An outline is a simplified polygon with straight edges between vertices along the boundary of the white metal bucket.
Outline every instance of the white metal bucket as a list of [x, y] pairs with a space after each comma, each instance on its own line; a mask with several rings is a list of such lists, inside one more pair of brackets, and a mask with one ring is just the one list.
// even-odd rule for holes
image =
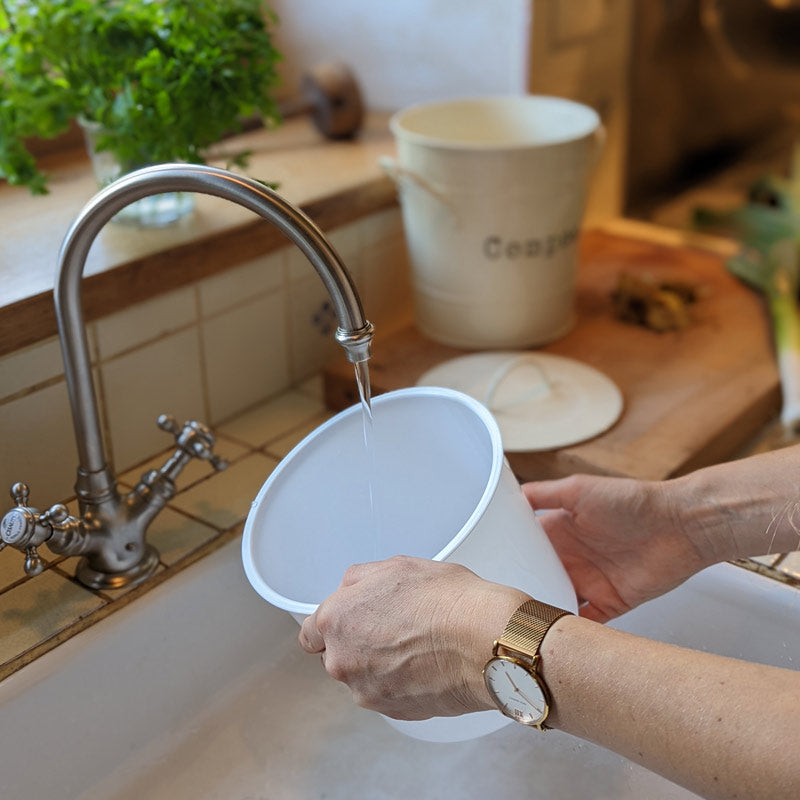
[[417, 325], [424, 334], [447, 345], [476, 349], [521, 348], [543, 344], [567, 333], [574, 323], [574, 287], [578, 239], [586, 201], [588, 179], [602, 149], [605, 133], [597, 112], [584, 105], [557, 97], [525, 95], [485, 97], [421, 104], [396, 113], [389, 122], [396, 141], [398, 158], [380, 162], [398, 185], [406, 238], [412, 267]]
[[[361, 408], [355, 405], [332, 418], [310, 434], [276, 468], [255, 499], [245, 525], [242, 548], [245, 573], [256, 591], [272, 604], [289, 612], [300, 622], [338, 587], [344, 571], [352, 564], [403, 554], [461, 563], [486, 579], [514, 586], [546, 602], [574, 611], [577, 603], [571, 583], [504, 458], [498, 425], [484, 406], [465, 394], [436, 387], [419, 387], [382, 394], [373, 400], [373, 459], [366, 455]], [[509, 721], [498, 712], [490, 711], [456, 717], [409, 722], [387, 721], [408, 735], [433, 741], [459, 741], [494, 731]], [[370, 473], [375, 514], [370, 511]]]

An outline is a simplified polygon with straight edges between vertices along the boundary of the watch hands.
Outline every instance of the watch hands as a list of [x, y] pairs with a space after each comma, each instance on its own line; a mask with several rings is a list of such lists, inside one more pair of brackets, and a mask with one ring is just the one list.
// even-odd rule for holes
[[504, 674], [507, 678], [511, 684], [515, 692], [521, 693], [511, 676], [508, 672], [504, 672]]
[[532, 700], [522, 691], [521, 691], [512, 678], [510, 674], [506, 672], [505, 675], [509, 681], [513, 688], [514, 692], [521, 696], [525, 701], [528, 705], [538, 710], [538, 704]]

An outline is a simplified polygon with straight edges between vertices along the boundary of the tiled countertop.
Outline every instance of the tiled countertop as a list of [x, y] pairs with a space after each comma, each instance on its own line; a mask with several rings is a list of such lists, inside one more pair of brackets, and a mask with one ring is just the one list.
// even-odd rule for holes
[[[23, 554], [8, 547], [0, 560], [0, 680], [77, 633], [96, 622], [231, 539], [240, 536], [251, 502], [275, 466], [304, 436], [332, 415], [323, 403], [321, 378], [315, 378], [217, 427], [217, 453], [230, 464], [225, 471], [214, 473], [207, 461], [192, 461], [178, 479], [178, 493], [152, 524], [149, 539], [160, 552], [160, 564], [157, 573], [145, 583], [132, 589], [92, 591], [73, 579], [78, 558], [52, 558], [45, 553], [46, 569], [33, 579], [25, 576], [22, 569]], [[746, 562], [741, 566], [800, 587], [800, 553], [766, 556]], [[126, 491], [134, 486], [142, 472], [161, 464], [169, 453], [165, 453], [120, 476], [120, 483]]]
[[[226, 470], [215, 474], [206, 461], [192, 461], [177, 480], [178, 493], [153, 522], [148, 539], [160, 552], [160, 565], [155, 575], [143, 584], [131, 589], [92, 591], [73, 579], [78, 558], [56, 558], [43, 548], [44, 572], [30, 579], [22, 570], [24, 554], [7, 547], [0, 559], [0, 680], [236, 536], [240, 535], [253, 498], [281, 458], [310, 431], [331, 415], [323, 404], [321, 379], [314, 379], [216, 428], [217, 454], [229, 463]], [[121, 490], [126, 491], [134, 486], [142, 472], [164, 462], [168, 452], [120, 476]], [[70, 511], [77, 512], [73, 500]]]

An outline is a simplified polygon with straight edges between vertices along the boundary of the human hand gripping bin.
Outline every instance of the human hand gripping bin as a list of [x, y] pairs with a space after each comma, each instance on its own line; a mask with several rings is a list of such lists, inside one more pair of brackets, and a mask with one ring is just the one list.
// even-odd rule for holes
[[[366, 438], [361, 406], [352, 406], [318, 427], [290, 452], [269, 477], [253, 503], [243, 532], [243, 564], [249, 581], [261, 596], [301, 621], [335, 590], [348, 566], [402, 554], [463, 564], [485, 579], [514, 586], [547, 603], [576, 612], [576, 599], [570, 580], [504, 458], [500, 433], [495, 419], [483, 405], [463, 393], [436, 387], [416, 387], [382, 394], [373, 400], [372, 431]], [[413, 737], [433, 741], [461, 741], [489, 733], [510, 722], [498, 711], [484, 711], [462, 716], [409, 722], [387, 720], [396, 728]]]
[[381, 164], [398, 186], [414, 289], [416, 325], [424, 335], [445, 344], [466, 349], [524, 348], [537, 346], [567, 334], [574, 322], [574, 292], [578, 239], [585, 206], [589, 179], [603, 149], [605, 131], [596, 112], [587, 106], [557, 97], [525, 95], [480, 97], [415, 105], [394, 115], [389, 123], [397, 144], [397, 159], [384, 158]]

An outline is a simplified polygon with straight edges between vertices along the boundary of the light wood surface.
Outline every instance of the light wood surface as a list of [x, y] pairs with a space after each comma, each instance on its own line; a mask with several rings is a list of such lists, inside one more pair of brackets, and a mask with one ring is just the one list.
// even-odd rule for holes
[[[280, 233], [248, 211], [218, 198], [198, 196], [194, 215], [164, 229], [148, 230], [114, 224], [106, 225], [91, 250], [84, 273], [84, 315], [91, 320], [220, 271], [287, 244]], [[222, 142], [212, 164], [225, 167], [228, 155], [244, 148], [253, 152], [245, 174], [275, 184], [286, 199], [303, 209], [325, 231], [397, 203], [395, 186], [378, 167], [379, 156], [395, 153], [385, 114], [370, 115], [363, 131], [355, 141], [324, 141], [308, 118], [291, 119], [274, 131], [257, 131]], [[82, 153], [51, 171], [51, 194], [33, 198], [25, 188], [0, 185], [0, 356], [56, 334], [52, 294], [59, 249], [69, 226], [97, 189], [87, 158]]]
[[[778, 411], [780, 388], [764, 306], [760, 298], [726, 272], [721, 254], [691, 247], [682, 247], [592, 230], [582, 236], [577, 298], [578, 323], [571, 333], [541, 350], [572, 357], [598, 368], [616, 382], [625, 397], [623, 415], [613, 428], [592, 440], [558, 450], [507, 455], [516, 475], [526, 480], [585, 472], [663, 479], [730, 457]], [[679, 278], [697, 285], [705, 296], [693, 307], [693, 324], [683, 331], [658, 333], [620, 321], [612, 315], [610, 295], [621, 271], [646, 272], [656, 278]], [[413, 328], [382, 338], [376, 334], [370, 370], [374, 394], [413, 385], [423, 372], [440, 362], [465, 352], [429, 341]], [[332, 409], [341, 409], [357, 400], [351, 367], [343, 361], [331, 365], [325, 372], [326, 401]]]

